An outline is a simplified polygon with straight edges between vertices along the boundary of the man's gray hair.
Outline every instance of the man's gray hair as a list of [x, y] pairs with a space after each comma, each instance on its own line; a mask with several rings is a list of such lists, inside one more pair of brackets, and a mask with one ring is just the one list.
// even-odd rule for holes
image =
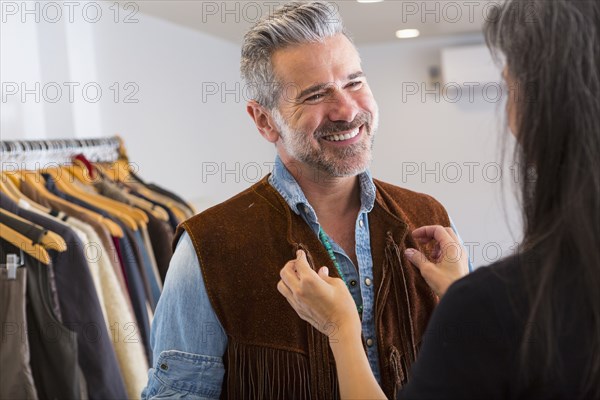
[[272, 54], [277, 50], [297, 44], [321, 42], [325, 39], [341, 33], [349, 38], [335, 4], [318, 1], [303, 2], [298, 0], [286, 4], [269, 15], [262, 18], [245, 34], [242, 47], [241, 64], [241, 74], [247, 85], [252, 98], [271, 111], [277, 104], [277, 100], [281, 94], [283, 88], [274, 73], [272, 63]]

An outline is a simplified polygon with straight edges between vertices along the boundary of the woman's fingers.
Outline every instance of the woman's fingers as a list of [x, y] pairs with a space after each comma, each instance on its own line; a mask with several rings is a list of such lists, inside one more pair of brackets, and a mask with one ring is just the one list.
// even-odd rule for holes
[[297, 300], [297, 296], [301, 293], [306, 292], [306, 289], [314, 286], [318, 287], [330, 282], [328, 277], [321, 276], [311, 268], [307, 260], [305, 252], [299, 249], [296, 260], [289, 260], [279, 273], [282, 281], [289, 289], [292, 296]]
[[311, 314], [310, 309], [307, 310], [305, 306], [295, 298], [294, 294], [290, 288], [281, 280], [277, 284], [278, 291], [283, 295], [299, 317], [306, 321], [319, 330], [318, 321], [315, 320]]
[[410, 262], [417, 267], [426, 281], [432, 289], [438, 296], [442, 296], [452, 283], [466, 274], [468, 270], [468, 266], [467, 255], [458, 238], [452, 228], [437, 225], [433, 226], [424, 226], [413, 231], [413, 236], [418, 243], [427, 243], [434, 240], [436, 243], [431, 255], [431, 259], [427, 259], [425, 255], [415, 249], [407, 249], [405, 253]]
[[436, 262], [442, 261], [443, 259], [454, 262], [458, 261], [463, 257], [467, 257], [456, 234], [452, 228], [448, 227], [443, 227], [439, 225], [433, 225], [431, 226], [424, 226], [416, 229], [412, 232], [413, 237], [418, 243], [423, 244], [429, 243], [431, 241], [435, 241], [436, 243], [430, 255], [431, 259]]
[[300, 278], [296, 270], [296, 260], [292, 260], [287, 262], [285, 266], [280, 270], [280, 277], [287, 287], [289, 287], [292, 291], [300, 286]]
[[442, 258], [442, 249], [439, 243], [436, 242], [434, 246], [430, 256], [432, 260], [437, 262], [438, 261]]
[[453, 236], [445, 228], [440, 225], [431, 225], [429, 226], [424, 226], [416, 229], [411, 233], [414, 239], [421, 243], [426, 243], [432, 240], [438, 241], [442, 247], [446, 244], [454, 240]]
[[292, 294], [291, 290], [287, 286], [282, 280], [280, 280], [277, 285], [277, 289], [284, 297], [288, 298], [293, 295]]
[[429, 261], [425, 255], [419, 251], [415, 249], [407, 249], [405, 253], [411, 263], [417, 267], [422, 273], [428, 267], [433, 266], [433, 263]]
[[279, 292], [283, 295], [290, 304], [295, 309], [297, 308], [292, 291], [290, 289], [281, 279], [277, 284], [277, 288]]
[[281, 279], [277, 285], [277, 289], [288, 301], [300, 318], [308, 322], [324, 334], [331, 334], [329, 327], [334, 326], [349, 326], [360, 331], [360, 322], [354, 301], [344, 282], [338, 278], [329, 277], [327, 267], [321, 267], [317, 273], [309, 264], [303, 251], [297, 251], [297, 258], [286, 263], [280, 272]]
[[311, 267], [307, 260], [305, 252], [302, 250], [298, 250], [296, 253], [295, 267], [299, 277], [301, 278], [307, 276], [314, 276], [316, 273]]
[[459, 241], [458, 237], [455, 231], [450, 227], [445, 227], [444, 229], [447, 231], [454, 241], [460, 242]]

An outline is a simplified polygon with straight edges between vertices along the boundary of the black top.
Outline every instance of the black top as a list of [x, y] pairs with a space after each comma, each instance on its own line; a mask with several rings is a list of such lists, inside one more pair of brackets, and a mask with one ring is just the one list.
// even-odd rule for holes
[[518, 370], [518, 352], [524, 330], [528, 307], [523, 271], [524, 265], [523, 258], [511, 257], [492, 266], [481, 268], [453, 284], [449, 289], [434, 312], [427, 328], [420, 353], [411, 373], [409, 383], [399, 395], [398, 399], [570, 399], [583, 398], [579, 391], [579, 387], [590, 350], [589, 340], [585, 340], [584, 332], [592, 332], [583, 308], [573, 300], [577, 289], [571, 281], [574, 273], [565, 268], [565, 277], [553, 296], [557, 301], [556, 315], [567, 316], [567, 326], [559, 332], [559, 350], [552, 362], [554, 378], [535, 382], [525, 382]]

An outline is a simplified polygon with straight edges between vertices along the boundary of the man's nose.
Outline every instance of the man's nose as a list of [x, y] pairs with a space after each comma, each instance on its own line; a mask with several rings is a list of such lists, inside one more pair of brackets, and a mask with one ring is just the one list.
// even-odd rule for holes
[[332, 121], [338, 121], [353, 122], [359, 112], [359, 108], [356, 101], [350, 93], [336, 92], [331, 99], [331, 103], [329, 111], [329, 119]]

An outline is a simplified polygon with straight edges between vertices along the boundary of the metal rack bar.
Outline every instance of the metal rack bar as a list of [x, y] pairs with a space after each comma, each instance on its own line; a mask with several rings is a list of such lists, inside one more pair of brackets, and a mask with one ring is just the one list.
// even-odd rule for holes
[[121, 138], [113, 137], [86, 139], [44, 140], [16, 140], [0, 141], [0, 170], [36, 170], [55, 165], [68, 165], [72, 163], [72, 158], [81, 153], [91, 162], [115, 162], [123, 155]]

